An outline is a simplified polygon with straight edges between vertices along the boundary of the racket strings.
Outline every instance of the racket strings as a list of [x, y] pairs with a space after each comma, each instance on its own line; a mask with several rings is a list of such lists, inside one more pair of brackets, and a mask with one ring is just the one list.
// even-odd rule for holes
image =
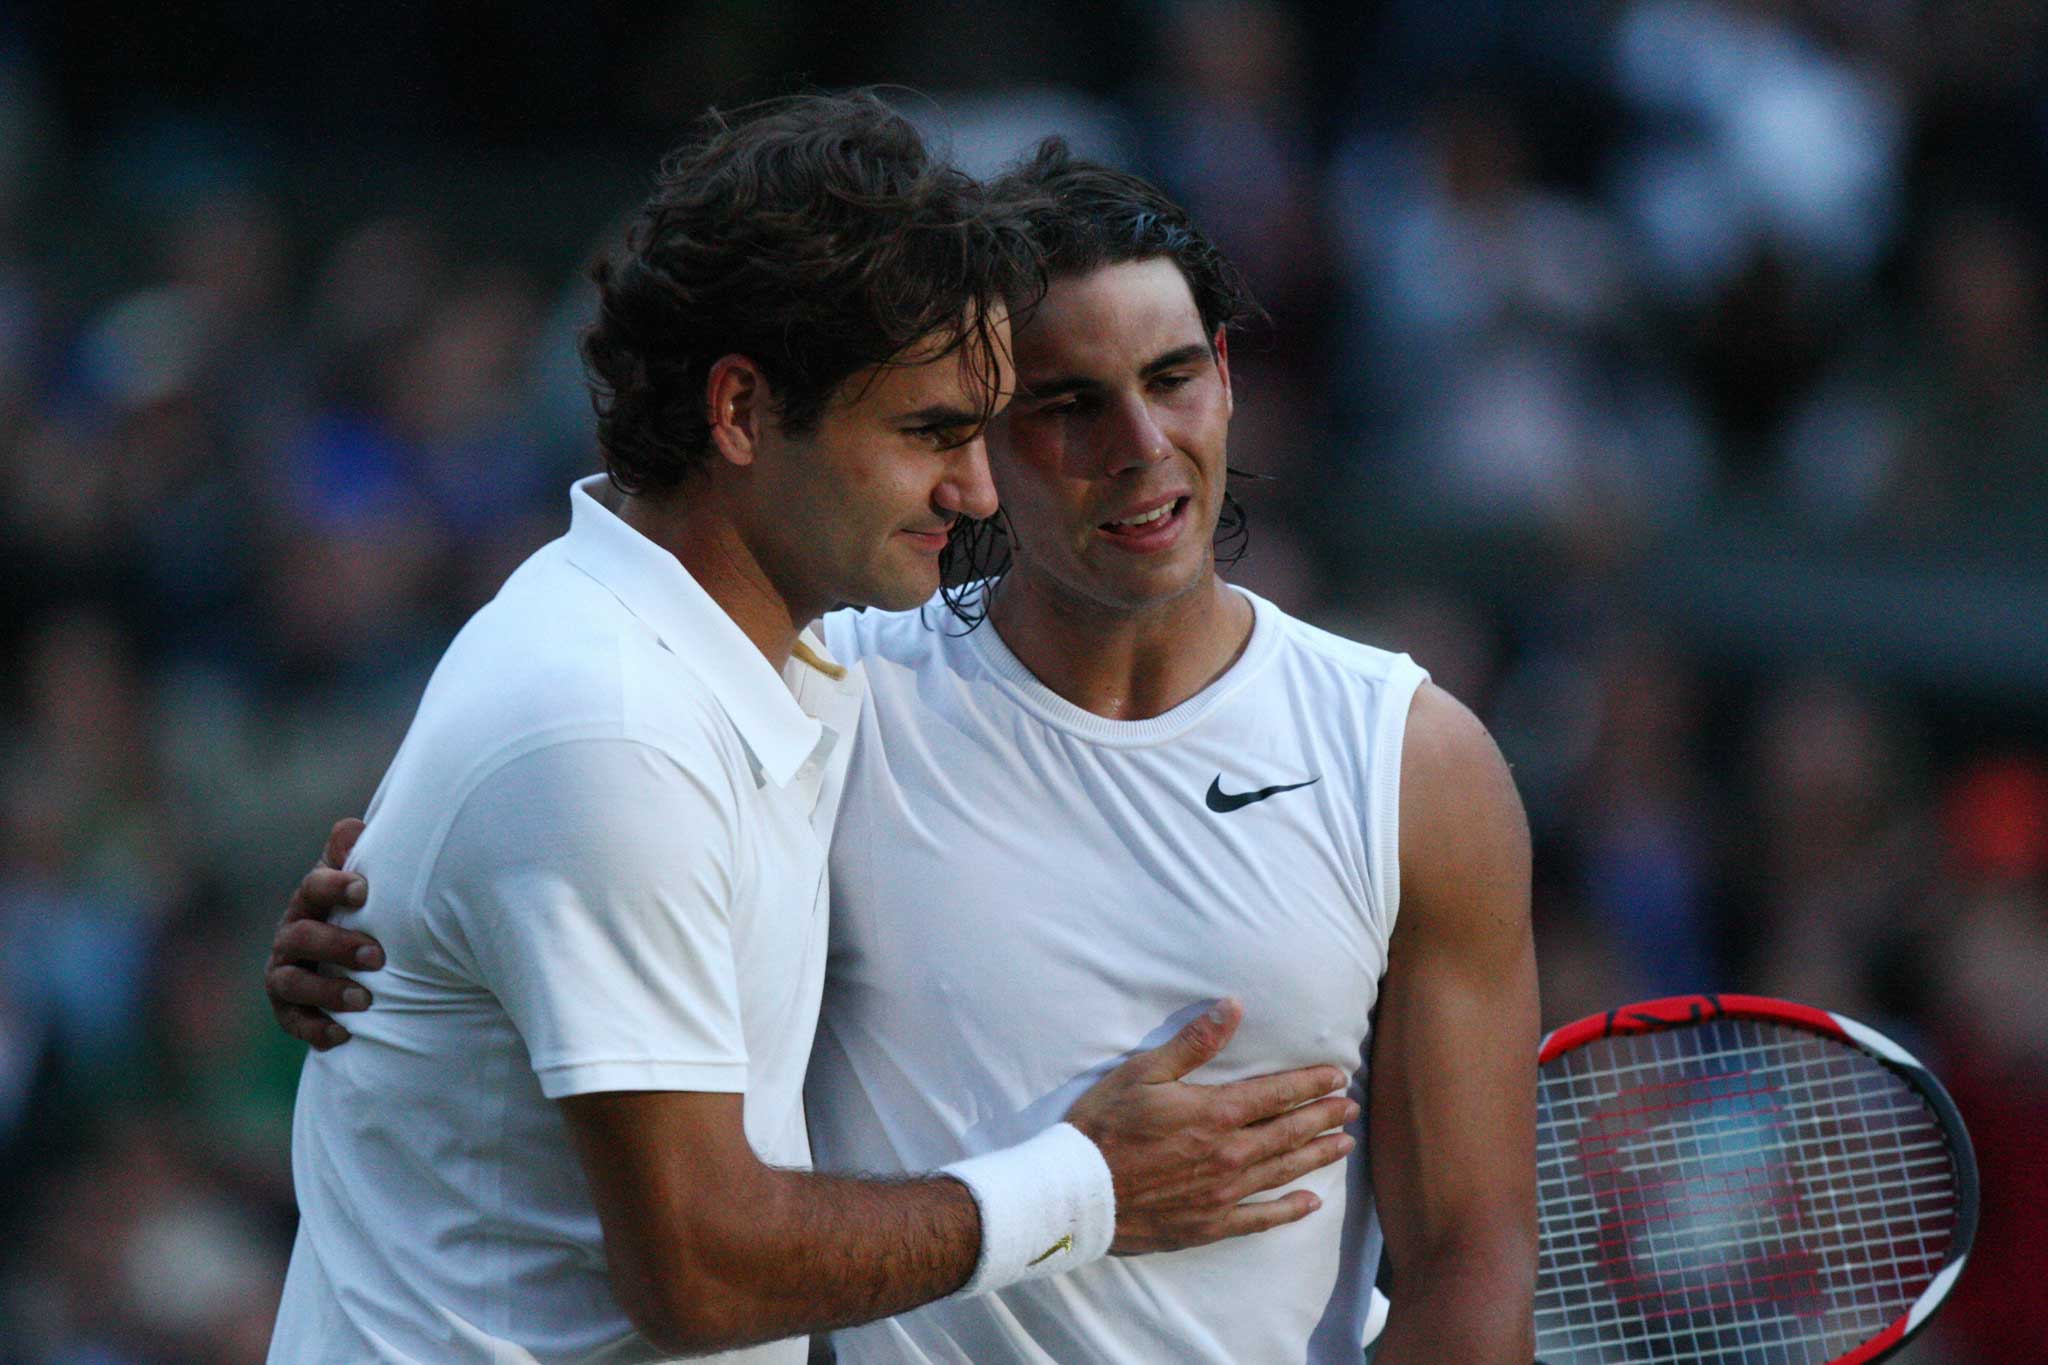
[[1941, 1266], [1958, 1217], [1952, 1162], [1940, 1125], [1910, 1086], [1870, 1057], [1795, 1029], [1758, 1021], [1721, 1019], [1688, 1029], [1603, 1039], [1565, 1054], [1543, 1068], [1539, 1099], [1538, 1168], [1543, 1240], [1536, 1307], [1539, 1355], [1548, 1365], [1651, 1365], [1708, 1358], [1752, 1365], [1820, 1365], [1876, 1333], [1911, 1304]]

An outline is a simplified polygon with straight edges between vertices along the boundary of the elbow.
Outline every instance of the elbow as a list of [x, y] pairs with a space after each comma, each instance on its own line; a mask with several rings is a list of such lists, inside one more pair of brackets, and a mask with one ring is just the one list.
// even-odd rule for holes
[[632, 1292], [621, 1287], [617, 1297], [637, 1332], [658, 1350], [672, 1356], [706, 1355], [752, 1344], [762, 1338], [750, 1329], [750, 1317], [740, 1296], [732, 1287], [700, 1274], [672, 1274], [657, 1286], [643, 1281]]
[[749, 1344], [747, 1339], [728, 1332], [723, 1325], [702, 1320], [701, 1315], [693, 1314], [682, 1320], [667, 1317], [636, 1322], [639, 1333], [646, 1342], [665, 1356], [677, 1357], [708, 1356], [725, 1352]]
[[1392, 1361], [1452, 1359], [1490, 1365], [1526, 1365], [1535, 1351], [1533, 1303], [1537, 1260], [1533, 1227], [1525, 1230], [1513, 1220], [1501, 1220], [1411, 1248], [1408, 1258], [1393, 1252], [1392, 1314], [1383, 1341], [1382, 1359]]
[[647, 1242], [606, 1242], [613, 1296], [641, 1338], [668, 1356], [697, 1356], [735, 1349], [783, 1335], [748, 1286], [754, 1282], [746, 1264], [704, 1254], [706, 1246], [718, 1244], [717, 1231], [699, 1226], [688, 1237], [662, 1238]]
[[760, 1197], [736, 1199], [731, 1206], [755, 1211], [744, 1221], [720, 1211], [672, 1220], [656, 1236], [606, 1238], [613, 1294], [637, 1332], [655, 1348], [669, 1356], [699, 1356], [733, 1350], [792, 1335], [800, 1325], [801, 1307], [776, 1290], [776, 1271], [788, 1252], [788, 1238], [778, 1234], [780, 1220], [767, 1213], [777, 1202], [758, 1191]]
[[1431, 1269], [1438, 1275], [1453, 1282], [1484, 1287], [1485, 1294], [1523, 1307], [1522, 1320], [1531, 1321], [1538, 1260], [1538, 1239], [1533, 1221], [1525, 1227], [1504, 1220], [1490, 1231], [1447, 1248]]

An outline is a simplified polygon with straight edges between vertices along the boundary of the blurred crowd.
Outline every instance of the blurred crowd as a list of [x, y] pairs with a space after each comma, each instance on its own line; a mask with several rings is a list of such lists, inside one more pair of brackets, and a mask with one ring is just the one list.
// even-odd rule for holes
[[[1988, 1200], [1976, 1256], [1920, 1365], [2010, 1365], [2048, 1358], [2048, 1170], [2035, 1155], [2048, 1124], [2048, 8], [2026, 0], [1383, 0], [1332, 13], [1274, 0], [987, 7], [935, 0], [842, 59], [784, 67], [832, 42], [830, 5], [739, 3], [603, 9], [614, 46], [560, 49], [598, 107], [552, 130], [547, 165], [621, 121], [606, 164], [737, 89], [739, 65], [911, 84], [903, 105], [971, 167], [989, 170], [1044, 131], [1166, 184], [1242, 265], [1272, 317], [1236, 343], [1233, 460], [1253, 532], [1236, 579], [1336, 631], [1409, 652], [1488, 721], [1515, 767], [1537, 836], [1536, 918], [1548, 1023], [1649, 995], [1708, 988], [1788, 995], [1872, 1023], [1906, 1042], [1949, 1081], [1977, 1140]], [[365, 116], [407, 193], [293, 173], [347, 131], [270, 90], [277, 126], [253, 133], [248, 71], [102, 90], [122, 68], [59, 22], [0, 22], [0, 1227], [0, 1365], [230, 1365], [262, 1359], [293, 1224], [287, 1136], [300, 1052], [271, 1026], [258, 975], [271, 924], [333, 818], [361, 811], [447, 638], [525, 553], [566, 527], [566, 481], [596, 465], [574, 337], [592, 302], [581, 273], [653, 159], [519, 231], [523, 206], [472, 202], [535, 134], [506, 117], [451, 116], [492, 74], [449, 87], [461, 51], [365, 81]], [[482, 53], [556, 32], [523, 4]], [[422, 132], [380, 102], [411, 93], [443, 112]], [[306, 56], [272, 81], [340, 82]], [[550, 199], [532, 171], [505, 176], [504, 194]]]

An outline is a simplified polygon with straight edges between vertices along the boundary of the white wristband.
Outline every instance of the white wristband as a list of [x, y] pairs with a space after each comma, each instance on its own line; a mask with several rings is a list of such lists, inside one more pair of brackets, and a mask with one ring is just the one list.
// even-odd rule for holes
[[952, 1163], [941, 1170], [969, 1187], [981, 1214], [981, 1248], [974, 1274], [958, 1294], [971, 1295], [1057, 1274], [1105, 1256], [1115, 1233], [1115, 1204], [1111, 1173], [1096, 1145], [1071, 1124], [1060, 1123], [1017, 1145]]

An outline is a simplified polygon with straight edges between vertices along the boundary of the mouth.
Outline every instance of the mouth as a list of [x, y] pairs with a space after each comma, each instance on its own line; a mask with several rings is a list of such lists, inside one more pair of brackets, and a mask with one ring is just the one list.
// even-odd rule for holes
[[914, 548], [921, 552], [935, 556], [944, 550], [949, 541], [952, 527], [948, 525], [934, 530], [900, 529], [898, 534], [906, 538]]
[[1153, 553], [1168, 547], [1177, 540], [1187, 520], [1187, 510], [1191, 500], [1186, 494], [1142, 506], [1123, 518], [1101, 523], [1096, 528], [1097, 534], [1122, 549], [1135, 553]]

